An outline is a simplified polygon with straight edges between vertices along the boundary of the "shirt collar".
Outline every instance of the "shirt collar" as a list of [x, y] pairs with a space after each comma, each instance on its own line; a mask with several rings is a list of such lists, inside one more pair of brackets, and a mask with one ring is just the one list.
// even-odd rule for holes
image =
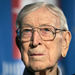
[[62, 72], [60, 67], [58, 65], [58, 75], [62, 75]]

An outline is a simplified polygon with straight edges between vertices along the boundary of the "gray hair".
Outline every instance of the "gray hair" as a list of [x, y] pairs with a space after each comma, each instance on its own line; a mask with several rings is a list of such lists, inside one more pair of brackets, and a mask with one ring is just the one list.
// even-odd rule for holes
[[64, 14], [62, 10], [56, 6], [53, 5], [48, 3], [42, 2], [36, 2], [38, 3], [34, 3], [24, 6], [24, 7], [19, 13], [16, 20], [16, 24], [17, 28], [21, 28], [20, 27], [22, 23], [23, 18], [28, 14], [31, 12], [36, 10], [42, 7], [43, 6], [44, 6], [49, 10], [53, 10], [51, 12], [57, 16], [59, 17], [60, 21], [60, 25], [61, 29], [65, 29], [68, 30], [68, 26], [65, 15]]

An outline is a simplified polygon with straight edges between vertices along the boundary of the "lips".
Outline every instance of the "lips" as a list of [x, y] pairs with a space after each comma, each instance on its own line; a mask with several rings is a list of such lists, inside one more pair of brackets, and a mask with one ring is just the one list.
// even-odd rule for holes
[[30, 54], [30, 56], [43, 56], [45, 54]]
[[47, 53], [43, 53], [46, 52], [42, 49], [40, 48], [36, 48], [34, 49], [29, 49], [28, 51], [28, 55], [31, 56], [43, 56]]

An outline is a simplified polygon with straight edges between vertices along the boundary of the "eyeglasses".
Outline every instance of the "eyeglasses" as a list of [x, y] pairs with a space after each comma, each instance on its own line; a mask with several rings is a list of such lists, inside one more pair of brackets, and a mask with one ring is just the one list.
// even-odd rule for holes
[[[59, 29], [54, 27], [50, 25], [42, 25], [38, 27], [27, 26], [22, 29], [21, 29], [20, 33], [21, 31], [20, 35], [21, 33], [21, 38], [25, 41], [30, 41], [33, 37], [35, 31], [37, 31], [42, 40], [46, 41], [50, 40], [51, 41], [55, 39], [56, 35], [56, 33], [59, 33], [61, 31], [66, 31], [66, 29]], [[19, 32], [18, 33], [19, 35]], [[38, 38], [38, 37], [37, 36], [37, 38]]]

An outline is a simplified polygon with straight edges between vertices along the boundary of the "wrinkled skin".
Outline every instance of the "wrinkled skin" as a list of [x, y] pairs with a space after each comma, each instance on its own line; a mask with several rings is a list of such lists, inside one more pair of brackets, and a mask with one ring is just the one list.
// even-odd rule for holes
[[[41, 39], [37, 31], [35, 31], [32, 38], [33, 40], [26, 42], [22, 43], [21, 52], [22, 59], [24, 63], [26, 66], [26, 67], [30, 67], [33, 71], [38, 71], [43, 70], [45, 69], [54, 67], [55, 68], [55, 72], [57, 67], [57, 62], [60, 57], [63, 56], [63, 57], [66, 56], [68, 48], [69, 47], [65, 48], [67, 46], [67, 42], [64, 40], [66, 36], [64, 35], [66, 34], [69, 41], [68, 40], [68, 44], [69, 46], [70, 38], [68, 37], [71, 37], [70, 32], [64, 32], [63, 34], [59, 33], [57, 33], [55, 39], [52, 41], [45, 41]], [[22, 22], [23, 24], [22, 29], [26, 28], [25, 27], [24, 23], [25, 24], [28, 24], [34, 27], [39, 27], [41, 25], [46, 24], [51, 25], [57, 28], [60, 28], [60, 22], [59, 17], [55, 15], [51, 12], [45, 7], [42, 7], [30, 13], [26, 16], [24, 17]], [[30, 56], [29, 53], [34, 54], [42, 54], [41, 56], [39, 55]], [[25, 40], [21, 38], [21, 41]], [[33, 47], [30, 46], [33, 45]]]

